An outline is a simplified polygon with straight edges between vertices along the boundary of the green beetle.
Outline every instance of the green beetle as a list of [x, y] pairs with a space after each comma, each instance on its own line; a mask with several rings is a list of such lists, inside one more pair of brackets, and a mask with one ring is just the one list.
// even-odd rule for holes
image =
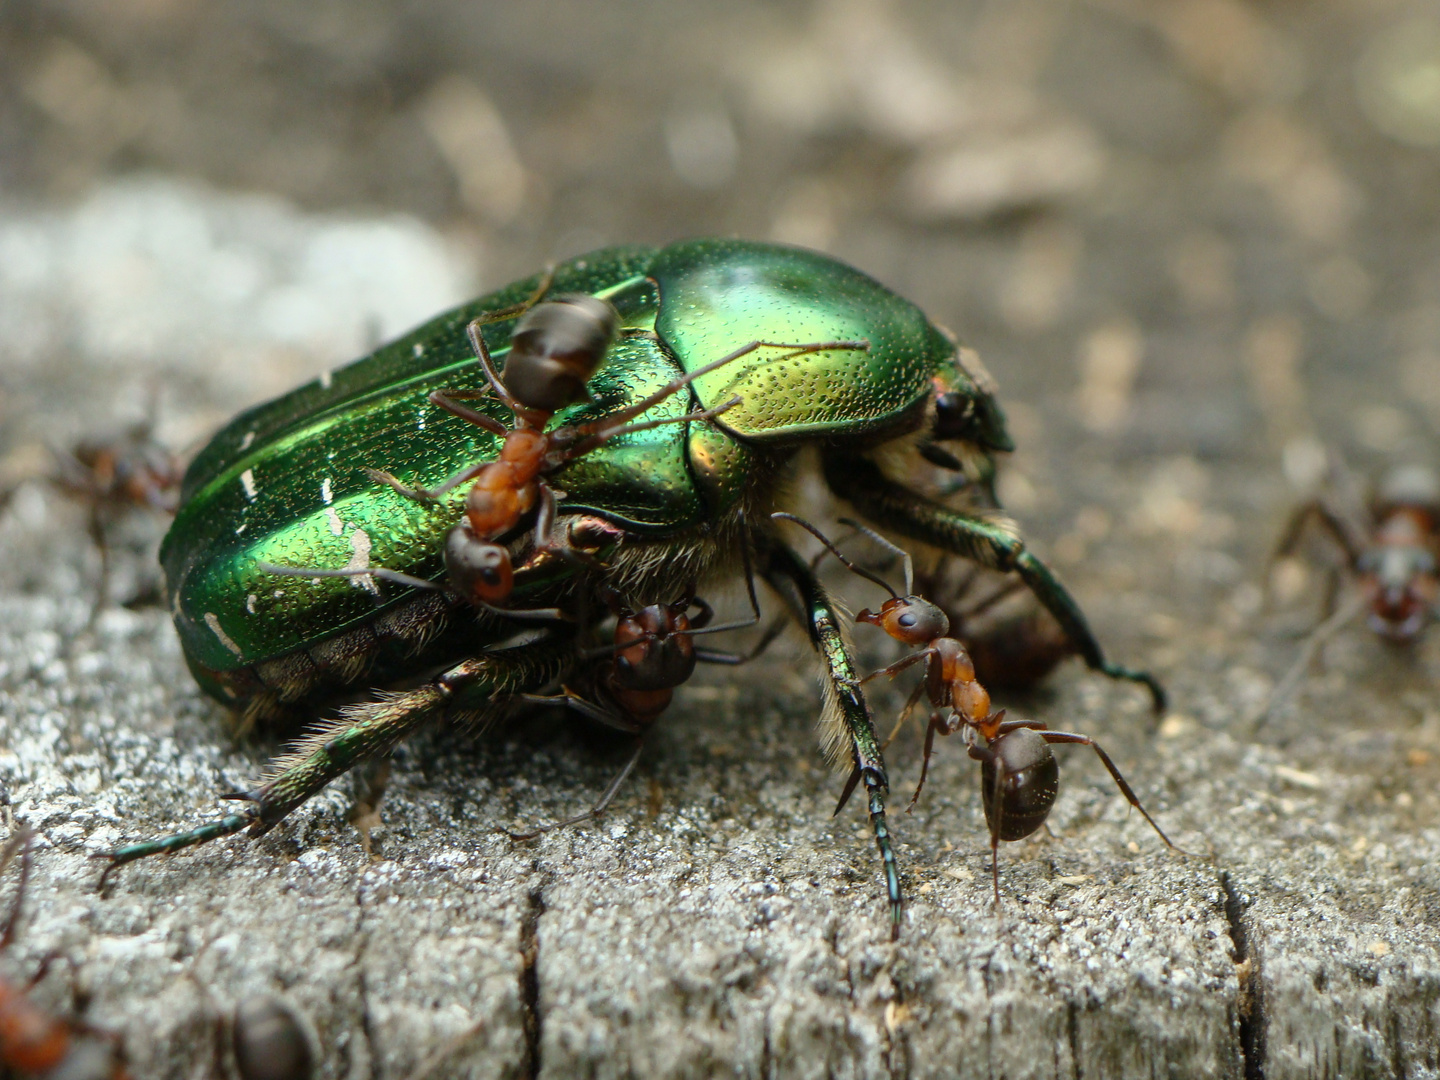
[[[991, 567], [1016, 572], [1057, 620], [1091, 668], [1148, 686], [1159, 709], [1164, 692], [1150, 675], [1108, 663], [1075, 602], [999, 511], [962, 512], [912, 492], [891, 475], [915, 455], [987, 480], [995, 453], [1013, 449], [993, 389], [979, 363], [913, 305], [844, 263], [801, 249], [743, 241], [698, 239], [659, 249], [611, 248], [583, 256], [449, 312], [369, 356], [237, 417], [195, 458], [184, 480], [181, 509], [160, 553], [188, 665], [204, 689], [254, 722], [288, 710], [310, 711], [335, 695], [440, 670], [427, 684], [348, 707], [275, 764], [245, 810], [189, 832], [108, 852], [111, 866], [251, 828], [258, 835], [361, 760], [385, 751], [438, 713], [468, 712], [488, 718], [579, 664], [575, 634], [552, 622], [523, 647], [499, 648], [522, 627], [503, 611], [470, 607], [452, 589], [408, 587], [410, 579], [444, 583], [444, 537], [461, 516], [461, 490], [429, 502], [410, 495], [496, 455], [499, 440], [490, 430], [434, 406], [434, 391], [480, 400], [475, 409], [502, 420], [506, 411], [491, 398], [465, 329], [484, 312], [521, 313], [539, 291], [589, 294], [613, 305], [620, 329], [580, 403], [558, 410], [555, 424], [576, 424], [612, 415], [687, 374], [697, 376], [686, 392], [661, 400], [645, 418], [672, 420], [740, 399], [720, 415], [624, 433], [559, 469], [556, 530], [585, 561], [534, 553], [526, 529], [507, 539], [517, 559], [513, 601], [599, 611], [601, 591], [638, 606], [684, 594], [706, 578], [736, 574], [751, 560], [805, 625], [825, 665], [822, 735], [832, 759], [853, 765], [846, 796], [863, 781], [897, 932], [901, 893], [885, 820], [886, 771], [834, 603], [770, 520], [800, 447], [816, 445], [829, 487], [877, 526]], [[514, 317], [475, 330], [502, 372]], [[344, 569], [348, 577], [278, 578], [276, 566]], [[848, 342], [868, 346], [807, 349], [758, 342]], [[749, 353], [703, 373], [720, 356]], [[377, 467], [395, 482], [376, 484]]]

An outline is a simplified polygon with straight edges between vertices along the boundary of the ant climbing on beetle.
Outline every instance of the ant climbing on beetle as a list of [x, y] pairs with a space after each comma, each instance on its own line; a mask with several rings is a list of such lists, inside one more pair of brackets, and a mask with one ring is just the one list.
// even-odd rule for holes
[[[118, 1037], [75, 1020], [57, 1019], [30, 1002], [26, 992], [43, 978], [50, 963], [48, 957], [23, 989], [0, 980], [0, 1073], [8, 1077], [13, 1072], [29, 1077], [74, 1080], [128, 1080], [129, 1076]], [[16, 894], [0, 935], [0, 952], [14, 941], [23, 899], [29, 881], [31, 833], [24, 827], [16, 830], [0, 853], [1, 873], [19, 852], [21, 868]]]
[[[618, 336], [646, 336], [659, 340], [653, 331], [621, 329], [619, 313], [607, 300], [587, 294], [563, 294], [544, 301], [553, 277], [548, 270], [531, 296], [517, 305], [480, 314], [467, 325], [466, 334], [489, 386], [477, 391], [435, 391], [427, 396], [431, 404], [485, 430], [502, 441], [497, 459], [469, 464], [433, 488], [410, 487], [389, 471], [366, 469], [371, 478], [418, 502], [433, 503], [467, 482], [471, 484], [464, 503], [464, 517], [446, 534], [444, 560], [450, 585], [476, 606], [488, 608], [506, 601], [515, 586], [510, 549], [498, 542], [534, 513], [532, 558], [552, 552], [570, 560], [593, 565], [593, 557], [554, 536], [558, 497], [547, 478], [612, 439], [670, 424], [712, 420], [740, 403], [738, 394], [718, 405], [667, 418], [635, 422], [637, 418], [703, 376], [764, 348], [785, 350], [781, 360], [829, 350], [869, 350], [863, 339], [793, 344], [756, 340], [674, 379], [641, 400], [599, 419], [546, 429], [557, 410], [592, 399], [586, 386]], [[266, 565], [268, 571], [282, 575], [312, 577], [375, 575], [409, 586], [435, 588], [434, 584], [384, 569], [319, 570]], [[481, 332], [485, 325], [517, 318], [503, 371], [497, 370]], [[513, 413], [510, 426], [461, 402], [493, 396]], [[547, 609], [526, 614], [559, 618], [560, 612]]]
[[[771, 517], [792, 521], [809, 531], [852, 572], [883, 587], [890, 595], [877, 612], [862, 608], [855, 621], [875, 626], [916, 651], [860, 680], [862, 684], [881, 676], [891, 677], [923, 661], [926, 673], [905, 704], [892, 738], [924, 695], [932, 708], [927, 728], [921, 774], [907, 811], [913, 810], [926, 780], [936, 737], [961, 733], [970, 757], [981, 763], [982, 800], [991, 842], [994, 898], [999, 905], [998, 845], [1001, 840], [1016, 841], [1031, 835], [1045, 822], [1058, 794], [1059, 772], [1050, 744], [1080, 744], [1093, 749], [1130, 805], [1137, 809], [1169, 848], [1180, 851], [1148, 813], [1110, 757], [1094, 739], [1083, 734], [1050, 730], [1042, 721], [1005, 720], [1005, 710], [991, 711], [989, 693], [976, 678], [974, 663], [962, 642], [949, 636], [949, 619], [939, 607], [915, 593], [913, 561], [908, 553], [857, 521], [842, 518], [840, 522], [869, 538], [903, 560], [906, 594], [900, 596], [884, 579], [854, 564], [814, 525], [789, 513], [777, 513]], [[858, 784], [859, 775], [852, 772], [839, 802], [842, 808]]]

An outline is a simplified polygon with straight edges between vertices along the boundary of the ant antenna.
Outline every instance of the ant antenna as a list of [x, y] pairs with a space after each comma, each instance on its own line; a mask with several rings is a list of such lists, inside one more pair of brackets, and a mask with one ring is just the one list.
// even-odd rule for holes
[[839, 523], [847, 526], [867, 536], [873, 541], [901, 558], [903, 562], [905, 581], [906, 595], [914, 595], [914, 580], [913, 561], [909, 552], [890, 541], [862, 523], [850, 518], [839, 518]]
[[[899, 594], [882, 578], [854, 564], [843, 554], [834, 545], [819, 529], [804, 519], [790, 513], [778, 512], [771, 515], [772, 519], [783, 519], [796, 523], [813, 535], [850, 570], [858, 575], [879, 585], [889, 593], [892, 598], [899, 599]], [[907, 586], [910, 578], [910, 567], [907, 560]]]

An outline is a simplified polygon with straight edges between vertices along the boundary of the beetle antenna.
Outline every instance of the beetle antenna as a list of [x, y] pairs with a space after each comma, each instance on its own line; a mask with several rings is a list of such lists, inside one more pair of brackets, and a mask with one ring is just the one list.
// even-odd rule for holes
[[814, 525], [795, 515], [783, 512], [778, 512], [771, 515], [772, 519], [783, 519], [796, 523], [813, 535], [850, 570], [858, 575], [879, 585], [889, 593], [892, 598], [899, 599], [899, 595], [895, 591], [885, 580], [853, 563]]
[[906, 595], [914, 595], [914, 580], [913, 561], [909, 552], [901, 548], [872, 529], [853, 519], [840, 517], [839, 522], [867, 536], [873, 541], [902, 558], [904, 568]]

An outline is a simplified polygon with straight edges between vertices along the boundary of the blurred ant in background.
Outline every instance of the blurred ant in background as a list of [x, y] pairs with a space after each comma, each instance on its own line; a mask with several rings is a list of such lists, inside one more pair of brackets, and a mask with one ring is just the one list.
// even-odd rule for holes
[[[878, 611], [863, 609], [855, 616], [856, 622], [877, 626], [891, 637], [918, 650], [862, 679], [863, 683], [882, 676], [891, 678], [912, 665], [924, 662], [925, 676], [912, 692], [890, 737], [897, 733], [923, 695], [931, 706], [920, 779], [907, 811], [912, 810], [924, 785], [936, 735], [961, 734], [970, 757], [981, 763], [982, 800], [990, 834], [994, 896], [998, 906], [998, 842], [1020, 840], [1035, 832], [1046, 820], [1058, 794], [1058, 764], [1049, 746], [1056, 743], [1085, 745], [1093, 749], [1130, 805], [1137, 809], [1168, 847], [1179, 851], [1145, 809], [1105, 750], [1088, 735], [1050, 730], [1042, 721], [1005, 720], [1005, 710], [991, 712], [989, 693], [977, 678], [976, 668], [964, 644], [949, 635], [949, 619], [940, 608], [916, 593], [912, 558], [906, 552], [859, 522], [841, 518], [841, 523], [866, 536], [903, 560], [906, 592], [902, 597], [885, 580], [854, 564], [816, 527], [793, 515], [781, 513], [772, 517], [792, 521], [809, 531], [851, 571], [883, 587], [890, 595]], [[842, 808], [858, 781], [858, 772], [849, 779], [840, 802]]]
[[[1338, 462], [1331, 462], [1331, 489], [1295, 508], [1270, 562], [1293, 556], [1312, 528], [1334, 543], [1343, 559], [1338, 567], [1332, 567], [1323, 596], [1322, 619], [1309, 635], [1294, 665], [1279, 682], [1259, 719], [1263, 720], [1291, 696], [1323, 645], [1359, 614], [1367, 611], [1367, 624], [1383, 640], [1397, 646], [1411, 646], [1436, 616], [1440, 593], [1437, 559], [1440, 555], [1440, 479], [1432, 469], [1414, 465], [1395, 467], [1384, 477], [1366, 507], [1346, 489]], [[1355, 589], [1342, 602], [1339, 598], [1341, 574], [1350, 577]]]
[[[0, 979], [0, 1064], [6, 1077], [13, 1073], [42, 1080], [128, 1080], [129, 1076], [118, 1037], [79, 1021], [53, 1017], [28, 1000], [28, 992], [43, 979], [54, 957], [46, 957], [36, 974], [22, 987]], [[15, 898], [0, 934], [0, 952], [4, 952], [15, 939], [30, 870], [31, 832], [24, 827], [15, 830], [0, 855], [1, 873], [19, 852], [21, 868]]]

